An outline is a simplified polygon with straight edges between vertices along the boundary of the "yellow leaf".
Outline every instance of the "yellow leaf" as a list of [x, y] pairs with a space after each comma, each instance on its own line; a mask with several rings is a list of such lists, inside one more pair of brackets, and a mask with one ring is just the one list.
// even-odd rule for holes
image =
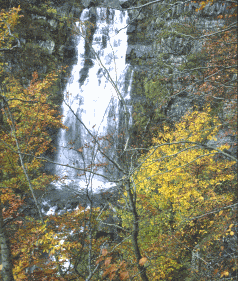
[[226, 269], [225, 271], [221, 273], [221, 277], [225, 276], [229, 276], [229, 273]]
[[54, 255], [55, 253], [55, 248], [53, 248], [50, 253], [50, 255]]
[[230, 235], [233, 236], [234, 234], [233, 230], [232, 232], [231, 230]]

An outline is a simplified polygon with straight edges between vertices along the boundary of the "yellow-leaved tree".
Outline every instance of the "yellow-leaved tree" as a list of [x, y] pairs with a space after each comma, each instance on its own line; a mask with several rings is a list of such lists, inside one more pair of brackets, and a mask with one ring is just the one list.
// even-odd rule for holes
[[[231, 275], [237, 268], [233, 253], [228, 257], [223, 254], [224, 247], [221, 241], [223, 237], [233, 239], [235, 235], [235, 209], [237, 205], [235, 201], [235, 186], [236, 180], [234, 168], [236, 162], [234, 157], [228, 151], [230, 145], [223, 143], [216, 138], [222, 126], [217, 118], [212, 116], [209, 106], [202, 112], [196, 111], [189, 113], [172, 129], [165, 125], [162, 132], [153, 140], [154, 145], [149, 152], [141, 157], [139, 166], [131, 178], [139, 216], [139, 243], [142, 255], [146, 260], [147, 273], [150, 280], [209, 280], [213, 276]], [[133, 218], [129, 209], [121, 212], [124, 227], [130, 228]], [[231, 244], [236, 242], [229, 240]], [[125, 199], [128, 199], [125, 192]]]

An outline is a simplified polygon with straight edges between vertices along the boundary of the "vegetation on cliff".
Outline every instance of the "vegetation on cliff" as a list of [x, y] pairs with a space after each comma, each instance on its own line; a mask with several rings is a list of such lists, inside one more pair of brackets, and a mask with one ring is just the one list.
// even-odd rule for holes
[[[52, 141], [47, 128], [62, 128], [60, 117], [50, 95], [54, 94], [53, 87], [59, 76], [59, 54], [56, 47], [56, 60], [51, 61], [48, 49], [37, 44], [35, 52], [32, 48], [36, 41], [53, 42], [60, 46], [66, 39], [73, 17], [64, 17], [50, 1], [42, 1], [39, 6], [33, 1], [22, 1], [22, 6], [8, 7], [6, 1], [1, 1], [0, 21], [0, 98], [1, 106], [0, 119], [1, 123], [0, 136], [1, 179], [0, 194], [0, 231], [1, 257], [0, 274], [3, 280], [128, 280], [237, 280], [237, 180], [236, 175], [237, 161], [236, 148], [237, 134], [236, 106], [237, 90], [235, 81], [237, 77], [236, 60], [236, 27], [234, 20], [235, 12], [219, 14], [222, 24], [217, 30], [202, 30], [184, 22], [173, 10], [181, 4], [176, 2], [150, 4], [146, 1], [138, 2], [137, 6], [149, 5], [140, 8], [143, 14], [139, 20], [145, 21], [141, 29], [152, 28], [159, 34], [155, 38], [158, 42], [158, 56], [147, 60], [141, 65], [149, 72], [136, 76], [138, 84], [133, 87], [144, 103], [138, 103], [134, 108], [134, 131], [125, 126], [125, 137], [134, 132], [135, 140], [131, 135], [118, 153], [123, 160], [119, 163], [107, 153], [108, 146], [113, 144], [109, 135], [97, 140], [92, 134], [92, 146], [97, 145], [101, 153], [115, 168], [120, 176], [116, 182], [120, 197], [114, 206], [109, 201], [97, 209], [88, 192], [89, 208], [81, 206], [70, 212], [43, 217], [35, 193], [35, 189], [44, 189], [53, 178], [43, 173], [41, 168], [46, 160], [42, 155], [51, 145]], [[24, 216], [24, 196], [30, 193], [35, 201], [37, 217]], [[190, 38], [193, 42], [203, 42], [197, 50], [188, 55], [186, 50], [176, 49], [176, 42], [184, 41], [187, 48], [192, 48], [185, 38]], [[187, 10], [187, 17], [203, 11], [208, 6], [220, 3], [208, 2], [195, 3], [194, 10]], [[166, 18], [153, 22], [158, 12], [180, 20], [167, 31]], [[175, 110], [176, 98], [187, 98], [186, 110], [179, 113]], [[97, 168], [106, 163], [93, 163], [96, 165], [80, 169], [80, 173], [90, 172], [97, 175]], [[43, 58], [42, 67], [47, 66], [47, 72], [35, 72], [41, 63], [39, 57]], [[62, 34], [62, 38], [52, 31], [56, 23]], [[228, 8], [234, 9], [235, 4], [230, 2]], [[23, 44], [25, 34], [30, 37]], [[149, 67], [149, 62], [153, 64], [154, 72]], [[17, 66], [15, 70], [10, 71], [10, 66]], [[182, 58], [176, 65], [175, 58]], [[24, 84], [23, 78], [30, 80]], [[15, 54], [18, 60], [12, 61]], [[146, 38], [144, 34], [140, 39]]]

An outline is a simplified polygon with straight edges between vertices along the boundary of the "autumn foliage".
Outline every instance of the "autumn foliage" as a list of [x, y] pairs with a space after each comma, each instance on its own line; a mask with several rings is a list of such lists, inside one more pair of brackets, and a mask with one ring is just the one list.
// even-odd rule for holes
[[[166, 122], [155, 128], [157, 136], [149, 140], [151, 146], [140, 149], [133, 147], [123, 150], [121, 159], [127, 159], [120, 166], [114, 161], [116, 168], [120, 167], [121, 178], [117, 181], [120, 198], [113, 208], [109, 203], [99, 207], [93, 206], [92, 200], [89, 209], [78, 204], [77, 209], [43, 218], [39, 209], [35, 217], [26, 216], [24, 212], [26, 196], [34, 196], [36, 190], [44, 190], [56, 177], [44, 173], [45, 154], [53, 149], [51, 130], [67, 129], [62, 123], [58, 108], [53, 104], [51, 90], [58, 78], [60, 71], [54, 71], [41, 80], [35, 71], [26, 88], [10, 73], [7, 62], [0, 61], [0, 119], [1, 123], [0, 134], [1, 184], [0, 188], [1, 256], [7, 248], [11, 253], [7, 267], [1, 259], [0, 273], [6, 281], [7, 275], [11, 270], [15, 280], [115, 280], [183, 280], [187, 281], [204, 280], [233, 280], [237, 277], [237, 180], [236, 176], [237, 158], [235, 154], [237, 134], [237, 120], [236, 109], [237, 87], [236, 82], [237, 76], [236, 61], [237, 51], [235, 27], [232, 16], [228, 16], [222, 31], [214, 34], [206, 32], [200, 37], [204, 39], [202, 51], [206, 58], [203, 65], [194, 71], [183, 66], [187, 76], [181, 77], [184, 89], [192, 84], [191, 90], [196, 98], [203, 102], [202, 106], [194, 106], [176, 123]], [[19, 18], [20, 7], [0, 12], [0, 59], [5, 51], [12, 51], [17, 47], [19, 42], [14, 30]], [[97, 231], [110, 216], [120, 219], [120, 223], [108, 224], [109, 229], [116, 227], [115, 239], [111, 233], [101, 232], [106, 235], [97, 236]], [[215, 1], [202, 1], [198, 12]], [[91, 167], [106, 165], [101, 163]], [[154, 89], [160, 84], [155, 82]], [[108, 136], [107, 141], [114, 142]], [[141, 142], [140, 148], [146, 144]], [[152, 90], [148, 85], [148, 92]], [[94, 145], [98, 141], [94, 138]]]
[[[179, 275], [186, 263], [191, 259], [192, 250], [199, 243], [199, 250], [206, 256], [221, 238], [225, 235], [230, 224], [234, 222], [234, 213], [232, 209], [219, 212], [225, 207], [232, 205], [234, 201], [235, 180], [236, 180], [234, 168], [235, 161], [231, 161], [214, 150], [200, 144], [206, 140], [216, 141], [216, 136], [219, 130], [220, 123], [209, 115], [209, 107], [206, 112], [194, 112], [185, 116], [181, 122], [176, 125], [173, 132], [168, 127], [164, 127], [164, 131], [154, 141], [154, 146], [141, 160], [141, 167], [135, 174], [133, 178], [136, 184], [138, 200], [137, 206], [140, 214], [140, 235], [141, 247], [149, 259], [150, 264], [149, 268], [150, 276], [155, 276], [155, 280], [170, 280]], [[220, 150], [228, 149], [229, 145], [216, 146]], [[125, 221], [126, 225], [130, 224], [128, 217]], [[206, 262], [201, 266], [206, 267]], [[161, 254], [155, 256], [156, 252]]]

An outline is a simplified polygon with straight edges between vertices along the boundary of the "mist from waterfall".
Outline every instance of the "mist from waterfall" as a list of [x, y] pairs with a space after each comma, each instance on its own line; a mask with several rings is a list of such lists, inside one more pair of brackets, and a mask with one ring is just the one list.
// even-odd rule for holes
[[[99, 164], [106, 160], [101, 155], [96, 144], [90, 148], [90, 143], [93, 139], [93, 136], [101, 137], [110, 133], [110, 138], [113, 142], [111, 147], [107, 149], [111, 158], [116, 157], [116, 143], [118, 131], [120, 105], [120, 101], [115, 90], [108, 79], [108, 75], [106, 71], [99, 62], [93, 52], [87, 50], [86, 41], [82, 35], [85, 34], [85, 27], [80, 23], [87, 21], [94, 16], [96, 21], [96, 26], [92, 41], [92, 47], [100, 59], [102, 63], [119, 89], [121, 94], [126, 100], [130, 100], [130, 92], [131, 82], [126, 84], [126, 78], [129, 72], [129, 65], [126, 65], [127, 35], [126, 36], [127, 12], [103, 8], [95, 8], [93, 13], [92, 8], [83, 10], [81, 15], [80, 22], [76, 23], [80, 34], [77, 37], [77, 63], [73, 66], [70, 78], [68, 79], [64, 94], [64, 101], [62, 105], [63, 122], [69, 130], [61, 129], [59, 133], [57, 151], [55, 162], [62, 164], [65, 166], [57, 165], [55, 169], [55, 174], [64, 179], [54, 183], [55, 187], [62, 189], [67, 186], [71, 188], [80, 189], [91, 188], [95, 192], [112, 186], [114, 184], [101, 177], [87, 172], [84, 176], [82, 171], [68, 167], [83, 168], [92, 169], [91, 164], [95, 163]], [[97, 173], [105, 175], [112, 175], [113, 171], [108, 171], [104, 168], [100, 168]]]

